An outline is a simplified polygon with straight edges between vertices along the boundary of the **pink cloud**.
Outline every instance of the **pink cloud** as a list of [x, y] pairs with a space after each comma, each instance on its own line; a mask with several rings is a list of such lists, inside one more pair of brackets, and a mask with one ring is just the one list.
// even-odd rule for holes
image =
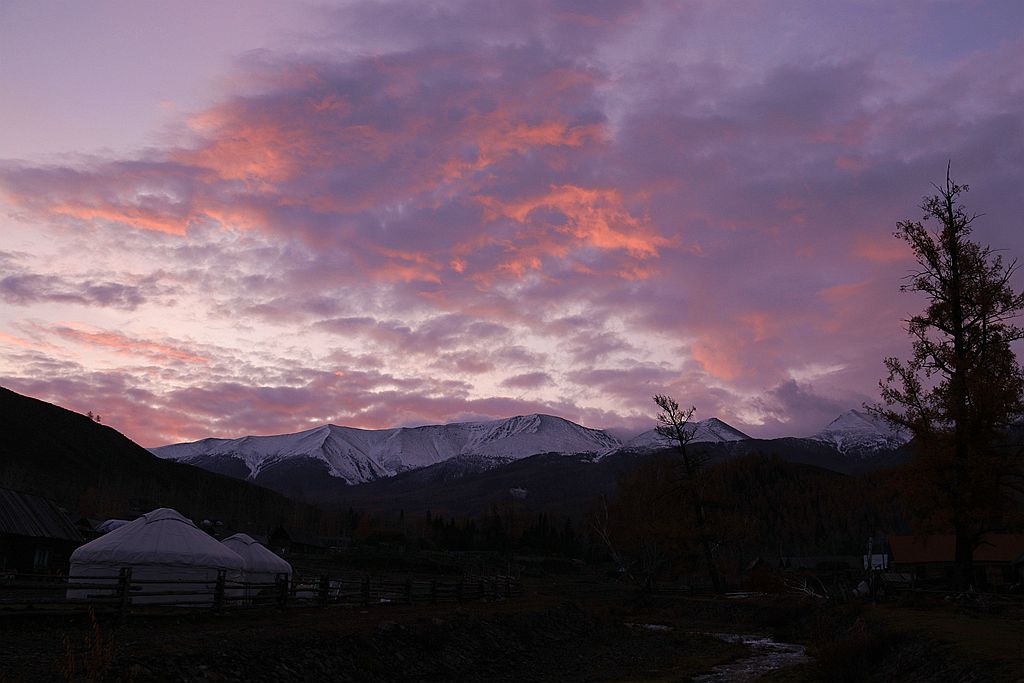
[[53, 329], [52, 333], [62, 338], [79, 344], [93, 346], [113, 351], [120, 354], [143, 356], [157, 360], [178, 361], [189, 363], [208, 363], [210, 359], [195, 353], [178, 344], [161, 342], [133, 337], [109, 330], [87, 329], [70, 326], [60, 326]]
[[[918, 217], [917, 203], [951, 158], [956, 176], [972, 184], [970, 205], [983, 213], [977, 235], [997, 248], [1024, 254], [1024, 238], [1015, 228], [1024, 185], [1021, 82], [1013, 67], [1024, 55], [1019, 38], [942, 47], [934, 64], [900, 51], [921, 40], [916, 19], [897, 11], [890, 26], [841, 10], [843, 26], [808, 7], [815, 19], [785, 27], [803, 41], [764, 41], [779, 18], [755, 2], [732, 14], [709, 2], [676, 7], [641, 3], [465, 3], [452, 0], [411, 14], [398, 4], [358, 3], [319, 11], [322, 45], [344, 44], [347, 49], [247, 55], [218, 101], [180, 122], [179, 136], [134, 154], [42, 164], [3, 162], [0, 183], [12, 217], [40, 243], [61, 246], [25, 259], [0, 259], [0, 298], [19, 309], [0, 337], [8, 351], [4, 374], [39, 390], [23, 369], [27, 326], [37, 323], [63, 342], [32, 357], [33, 368], [69, 383], [62, 349], [98, 349], [125, 362], [116, 380], [94, 368], [79, 369], [101, 392], [130, 385], [128, 371], [180, 378], [172, 387], [137, 381], [148, 405], [164, 406], [169, 418], [141, 414], [129, 429], [144, 440], [295, 429], [319, 419], [375, 426], [539, 410], [615, 424], [638, 424], [650, 411], [650, 392], [669, 391], [725, 416], [763, 415], [763, 430], [782, 429], [817, 396], [829, 408], [875, 391], [881, 357], [906, 347], [899, 321], [917, 304], [896, 295], [910, 255], [890, 234], [897, 220]], [[848, 390], [793, 382], [794, 368], [841, 365]], [[470, 399], [483, 386], [537, 391], [543, 400]], [[104, 313], [102, 326], [60, 326], [69, 305]], [[929, 26], [946, 35], [953, 25], [929, 13]], [[102, 257], [112, 266], [83, 272], [81, 262]], [[259, 350], [246, 348], [253, 329], [265, 332]], [[555, 397], [586, 395], [593, 410]]]

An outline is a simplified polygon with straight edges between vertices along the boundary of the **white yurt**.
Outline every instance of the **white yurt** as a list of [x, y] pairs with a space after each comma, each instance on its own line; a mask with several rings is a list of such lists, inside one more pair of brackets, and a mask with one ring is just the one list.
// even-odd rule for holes
[[[241, 581], [244, 563], [238, 554], [195, 526], [192, 522], [173, 509], [160, 507], [76, 549], [70, 557], [70, 582], [89, 583], [84, 577], [118, 577], [122, 567], [132, 567], [132, 581], [147, 582], [135, 586], [131, 594], [133, 603], [211, 603], [219, 570], [225, 570], [227, 583]], [[89, 596], [113, 594], [114, 590], [68, 588], [68, 599], [85, 599]], [[149, 594], [170, 591], [192, 591], [203, 594], [163, 596]], [[202, 582], [194, 584], [177, 584], [172, 582], [182, 580]], [[236, 596], [238, 590], [228, 590], [225, 595]]]
[[[292, 572], [292, 568], [289, 563], [246, 534], [238, 533], [223, 540], [222, 543], [240, 556], [243, 561], [243, 579], [246, 583], [265, 584], [275, 584], [279, 575], [284, 574], [290, 583]], [[247, 597], [255, 597], [262, 592], [269, 592], [274, 589], [265, 586], [247, 588]]]
[[116, 519], [109, 519], [102, 522], [96, 526], [96, 531], [102, 534], [106, 534], [113, 530], [130, 523], [130, 520]]

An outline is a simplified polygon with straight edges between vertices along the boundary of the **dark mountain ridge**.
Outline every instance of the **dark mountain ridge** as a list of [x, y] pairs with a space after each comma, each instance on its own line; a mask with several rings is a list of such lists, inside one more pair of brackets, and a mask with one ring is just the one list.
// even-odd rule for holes
[[[638, 452], [626, 447], [600, 458], [554, 454], [541, 454], [499, 465], [469, 457], [455, 459], [365, 484], [348, 485], [336, 479], [303, 478], [302, 497], [324, 507], [337, 506], [379, 511], [402, 509], [406, 512], [428, 510], [456, 515], [479, 514], [493, 506], [510, 506], [525, 510], [576, 515], [589, 511], [598, 495], [614, 495], [619, 478], [653, 458], [675, 456], [672, 448]], [[869, 474], [886, 470], [910, 461], [908, 448], [879, 452], [871, 460], [846, 457], [829, 444], [812, 439], [782, 438], [692, 444], [691, 451], [707, 458], [709, 466], [745, 458], [761, 457], [836, 476]], [[300, 482], [292, 481], [292, 492], [298, 495]]]

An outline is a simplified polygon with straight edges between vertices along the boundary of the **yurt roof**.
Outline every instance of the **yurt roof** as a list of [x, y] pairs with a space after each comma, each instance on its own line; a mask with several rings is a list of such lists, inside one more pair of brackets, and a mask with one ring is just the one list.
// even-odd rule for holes
[[249, 536], [243, 533], [239, 533], [224, 539], [223, 543], [241, 556], [244, 562], [244, 570], [249, 571], [256, 571], [282, 573], [292, 573], [292, 566], [286, 561]]
[[158, 508], [78, 548], [71, 556], [71, 563], [118, 565], [122, 566], [137, 565], [203, 566], [227, 569], [241, 569], [244, 561], [238, 554], [196, 527], [194, 523], [173, 509]]
[[130, 520], [118, 519], [108, 519], [96, 525], [96, 530], [105, 533], [107, 533], [130, 523]]

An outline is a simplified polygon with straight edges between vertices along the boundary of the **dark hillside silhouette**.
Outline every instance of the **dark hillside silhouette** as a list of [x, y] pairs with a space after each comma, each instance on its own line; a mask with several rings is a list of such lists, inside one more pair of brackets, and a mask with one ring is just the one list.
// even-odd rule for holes
[[279, 494], [252, 484], [184, 465], [159, 459], [114, 429], [88, 417], [0, 387], [0, 486], [44, 496], [57, 501], [69, 510], [93, 517], [117, 517], [162, 506], [173, 507], [188, 516], [218, 518], [236, 527], [263, 533], [269, 526], [283, 521], [316, 531], [323, 520], [319, 510], [307, 504], [296, 503]]

